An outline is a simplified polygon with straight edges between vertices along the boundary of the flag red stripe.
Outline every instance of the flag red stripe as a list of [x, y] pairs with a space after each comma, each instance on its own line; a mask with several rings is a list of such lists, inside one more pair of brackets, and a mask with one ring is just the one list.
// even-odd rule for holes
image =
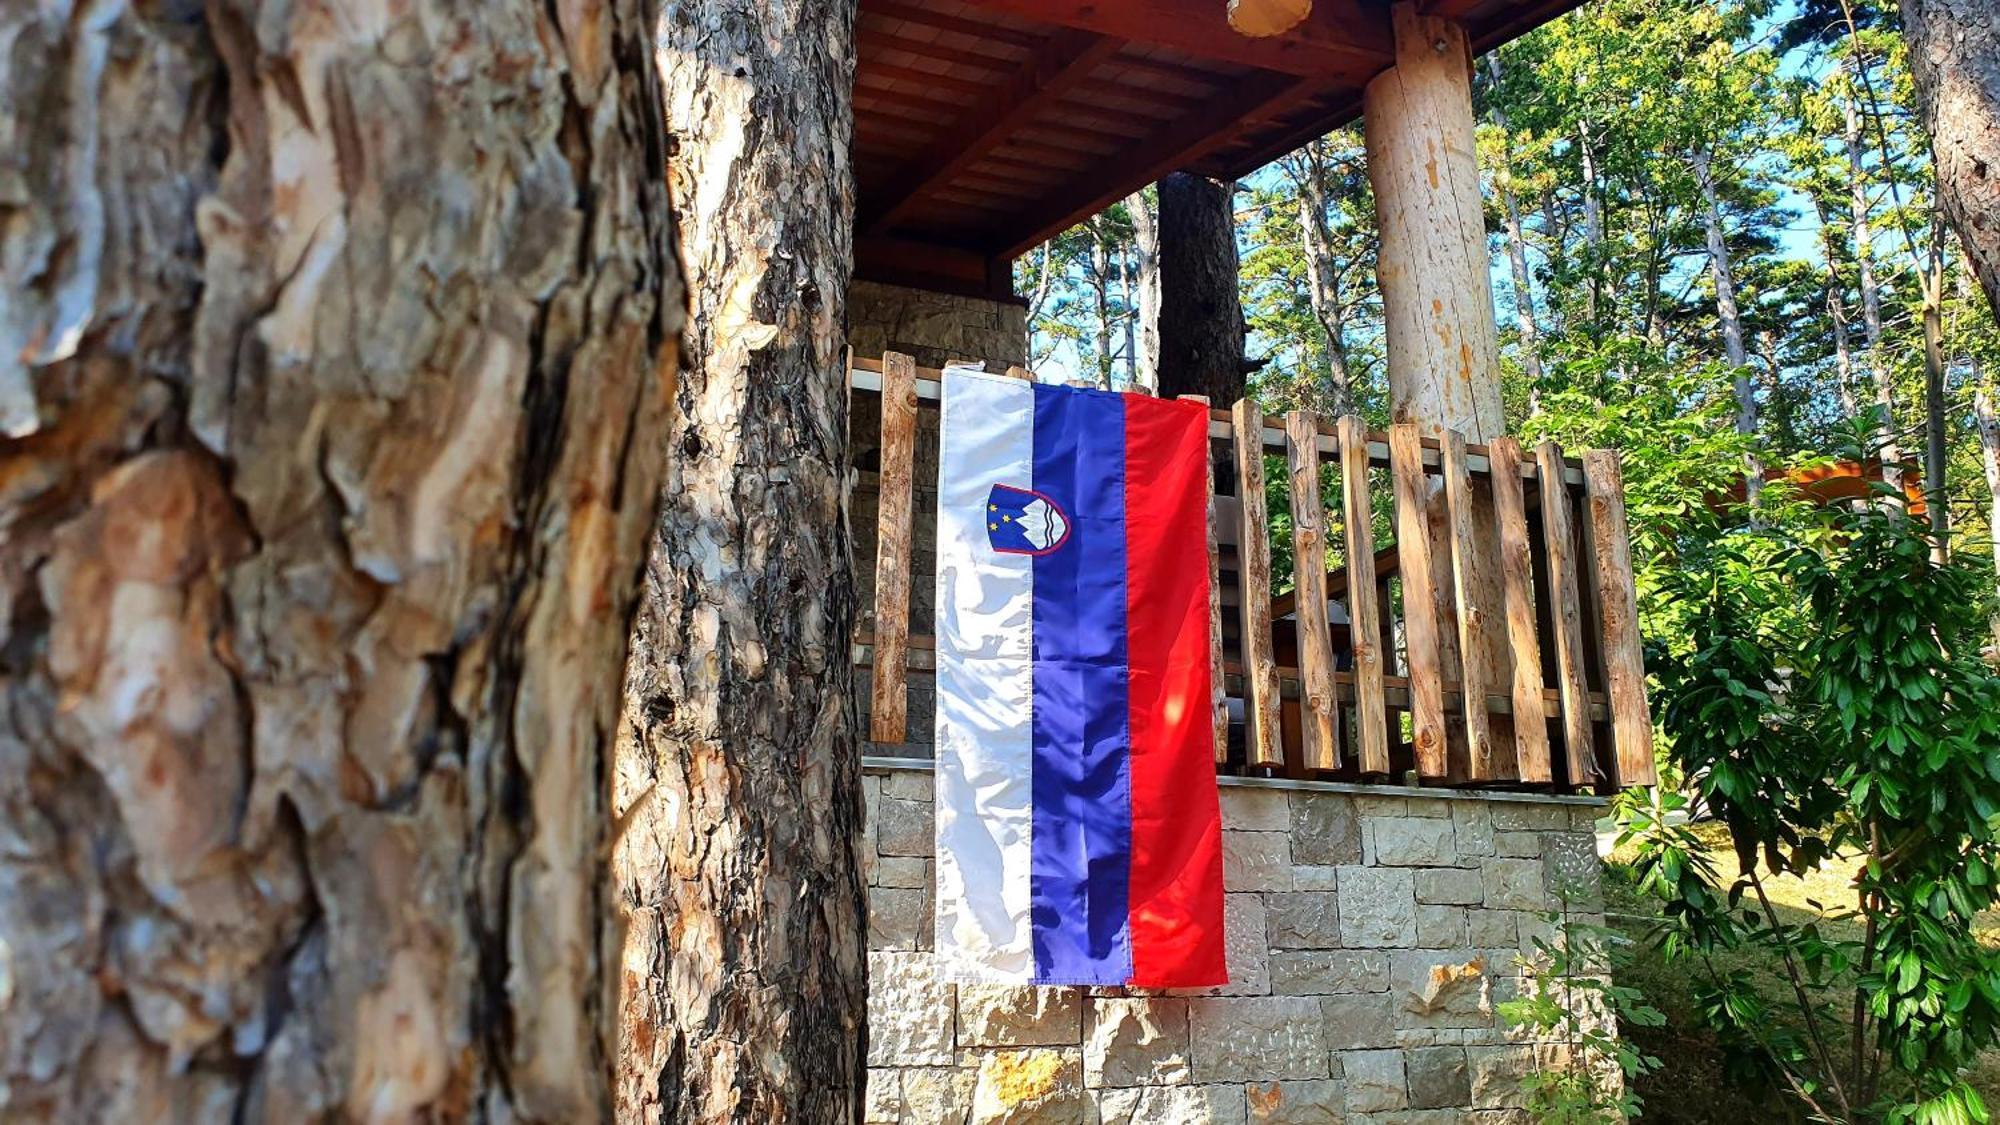
[[1125, 394], [1126, 536], [1132, 820], [1129, 903], [1134, 986], [1197, 987], [1226, 983], [1220, 814], [1212, 763], [1206, 523], [1207, 410], [1200, 404]]

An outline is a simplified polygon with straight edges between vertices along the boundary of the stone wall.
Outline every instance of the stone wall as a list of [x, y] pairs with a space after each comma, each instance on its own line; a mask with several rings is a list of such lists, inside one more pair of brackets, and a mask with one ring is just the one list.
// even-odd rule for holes
[[1561, 1057], [1562, 1044], [1525, 1042], [1505, 1031], [1494, 1007], [1520, 986], [1519, 957], [1553, 929], [1548, 913], [1561, 909], [1601, 922], [1593, 801], [1512, 795], [1465, 795], [1307, 783], [1280, 786], [1223, 780], [1227, 947], [1232, 985], [1204, 991], [1003, 987], [944, 983], [932, 967], [932, 775], [928, 769], [876, 766], [867, 776], [868, 830], [865, 852], [870, 900], [868, 1122], [1008, 1122], [1157, 1123], [1340, 1122], [1421, 1125], [1521, 1122], [1519, 1078], [1538, 1063]]
[[952, 360], [986, 360], [991, 370], [1027, 364], [1028, 336], [1026, 305], [1017, 302], [988, 300], [865, 281], [854, 281], [848, 291], [849, 343], [858, 357], [878, 358], [887, 349], [912, 355], [919, 366], [937, 368]]

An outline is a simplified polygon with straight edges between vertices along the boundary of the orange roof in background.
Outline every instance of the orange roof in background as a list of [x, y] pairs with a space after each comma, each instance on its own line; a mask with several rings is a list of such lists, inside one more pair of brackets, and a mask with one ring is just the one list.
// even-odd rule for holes
[[[1851, 461], [1837, 461], [1829, 464], [1794, 470], [1766, 469], [1763, 478], [1769, 482], [1786, 481], [1799, 490], [1803, 496], [1822, 506], [1853, 500], [1871, 498], [1875, 493], [1872, 486], [1884, 481], [1884, 467], [1879, 461], [1862, 464]], [[1913, 461], [1901, 462], [1901, 485], [1909, 512], [1914, 515], [1926, 514], [1927, 510], [1920, 465]], [[1741, 503], [1744, 498], [1744, 486], [1739, 482], [1720, 498], [1732, 503]]]

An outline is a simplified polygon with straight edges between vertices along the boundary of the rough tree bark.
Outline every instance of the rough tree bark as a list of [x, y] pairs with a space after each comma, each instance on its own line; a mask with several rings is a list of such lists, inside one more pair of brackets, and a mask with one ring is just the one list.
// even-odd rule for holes
[[673, 258], [650, 8], [630, 0], [585, 8], [496, 0], [470, 12], [428, 1], [358, 10], [215, 0], [203, 5], [10, 5], [0, 19], [0, 380], [7, 406], [0, 470], [0, 947], [8, 964], [0, 1024], [0, 1116], [12, 1121], [596, 1120], [610, 1114], [614, 934], [604, 905], [610, 751], [631, 610], [663, 468], [682, 300]]
[[620, 909], [627, 919], [618, 1098], [625, 1121], [828, 1122], [858, 1120], [863, 1078], [865, 977], [860, 748], [848, 647], [856, 609], [844, 486], [847, 427], [843, 319], [852, 258], [851, 106], [854, 3], [694, 0], [666, 5], [658, 39], [671, 141], [668, 182], [687, 214], [679, 247], [691, 281], [686, 370], [670, 445], [675, 452], [628, 670], [614, 813], [629, 824], [612, 859]]
[[1138, 295], [1136, 307], [1137, 340], [1135, 375], [1137, 383], [1158, 391], [1160, 348], [1160, 245], [1158, 228], [1150, 202], [1141, 191], [1128, 196], [1125, 201], [1133, 223]]
[[1932, 141], [1933, 161], [1940, 200], [1996, 315], [2000, 315], [2000, 26], [1986, 0], [1901, 0], [1900, 9], [1920, 113]]
[[1234, 184], [1177, 171], [1158, 182], [1161, 278], [1159, 388], [1161, 395], [1206, 394], [1215, 405], [1228, 406], [1244, 396], [1247, 373], [1255, 367], [1245, 359], [1246, 326], [1240, 302], [1238, 260], [1232, 208]]
[[[1704, 203], [1704, 220], [1709, 267], [1716, 294], [1716, 308], [1724, 343], [1725, 356], [1732, 368], [1737, 409], [1734, 429], [1746, 437], [1754, 436], [1758, 424], [1754, 380], [1749, 367], [1740, 314], [1736, 300], [1732, 265], [1725, 237], [1719, 193], [1713, 177], [1711, 152], [1699, 145], [1691, 153], [1691, 162]], [[1754, 508], [1761, 492], [1762, 468], [1754, 454], [1745, 454], [1746, 501]]]

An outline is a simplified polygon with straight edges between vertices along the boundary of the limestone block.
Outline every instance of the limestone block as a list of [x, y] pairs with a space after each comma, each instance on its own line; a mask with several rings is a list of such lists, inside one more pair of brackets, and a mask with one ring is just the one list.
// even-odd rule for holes
[[1441, 1046], [1414, 1049], [1407, 1052], [1405, 1059], [1409, 1104], [1413, 1109], [1436, 1109], [1467, 1106], [1471, 1100], [1469, 1075], [1465, 1048], [1456, 1046]]
[[1479, 857], [1493, 854], [1494, 832], [1490, 810], [1487, 803], [1471, 801], [1455, 801], [1451, 810], [1456, 850], [1461, 857]]
[[1075, 1045], [1082, 1043], [1082, 998], [1080, 989], [1050, 986], [1012, 986], [963, 983], [957, 986], [957, 1045], [962, 1046], [994, 1046]]
[[934, 800], [935, 780], [933, 772], [916, 769], [897, 769], [886, 774], [883, 781], [883, 795], [895, 799], [928, 802]]
[[1356, 797], [1336, 793], [1301, 792], [1294, 794], [1290, 804], [1293, 860], [1297, 863], [1323, 865], [1357, 864], [1362, 861], [1360, 821], [1357, 812], [1357, 803], [1381, 799], [1366, 797]]
[[[1341, 921], [1343, 894], [1335, 892], [1290, 892], [1264, 895], [1268, 916], [1269, 943], [1273, 949], [1320, 949], [1340, 947], [1343, 943]], [[1349, 876], [1344, 872], [1336, 879], [1344, 889]], [[1361, 871], [1365, 869], [1354, 868], [1347, 871]]]
[[1408, 1099], [1404, 1069], [1404, 1054], [1399, 1050], [1362, 1050], [1345, 1052], [1340, 1056], [1345, 1076], [1346, 1104], [1349, 1111], [1362, 1112], [1405, 1109]]
[[1340, 944], [1352, 948], [1409, 948], [1416, 941], [1416, 919], [1413, 876], [1409, 870], [1342, 867], [1338, 873], [1340, 912]]
[[1521, 1108], [1525, 1102], [1525, 1095], [1521, 1087], [1521, 1080], [1535, 1068], [1535, 1048], [1528, 1044], [1507, 1044], [1503, 1045], [1468, 1047], [1467, 1054], [1472, 1104], [1480, 1108]]
[[1085, 1081], [1090, 1088], [1180, 1084], [1188, 1081], [1190, 1056], [1188, 1000], [1161, 998], [1094, 999], [1090, 1004], [1090, 1019], [1084, 1049]]
[[1287, 832], [1291, 830], [1292, 820], [1290, 794], [1284, 789], [1256, 786], [1231, 785], [1219, 787], [1222, 821], [1225, 830]]
[[1544, 834], [1535, 832], [1495, 832], [1493, 839], [1493, 854], [1504, 857], [1527, 858], [1538, 858], [1541, 854]]
[[1459, 947], [1466, 944], [1466, 907], [1456, 906], [1419, 904], [1416, 908], [1417, 920], [1417, 945], [1421, 948], [1431, 949]]
[[1288, 891], [1292, 889], [1290, 840], [1287, 833], [1260, 831], [1223, 831], [1223, 886], [1229, 891]]
[[1453, 825], [1450, 819], [1408, 817], [1364, 817], [1364, 861], [1372, 865], [1395, 866], [1448, 866], [1457, 862]]
[[1249, 1084], [1244, 1091], [1248, 1121], [1254, 1125], [1341, 1125], [1346, 1121], [1344, 1085], [1340, 1080], [1320, 1080], [1288, 1081]]
[[1337, 1051], [1356, 1049], [1382, 1049], [1398, 1045], [1395, 1010], [1392, 997], [1383, 993], [1358, 994], [1322, 997], [1321, 1004], [1328, 1048]]
[[1452, 807], [1462, 802], [1462, 799], [1413, 796], [1408, 798], [1407, 815], [1420, 818], [1450, 819]]
[[1411, 802], [1407, 797], [1382, 794], [1355, 794], [1350, 799], [1357, 814], [1372, 816], [1391, 816], [1398, 817], [1411, 815]]
[[1566, 804], [1517, 801], [1494, 802], [1491, 812], [1494, 828], [1499, 831], [1538, 831], [1567, 830], [1570, 826], [1570, 807]]
[[989, 1052], [981, 1056], [969, 1120], [975, 1125], [1071, 1125], [1086, 1120], [1093, 1106], [1083, 1084], [1081, 1051], [1077, 1048], [1036, 1047]]
[[1256, 1080], [1326, 1078], [1331, 1076], [1320, 1002], [1314, 998], [1267, 996], [1202, 998], [1189, 1001], [1193, 1078], [1197, 1083]]
[[1273, 992], [1284, 995], [1321, 995], [1351, 993], [1382, 993], [1389, 988], [1389, 957], [1386, 952], [1375, 950], [1308, 950], [1304, 951], [1274, 951], [1271, 958], [1271, 975]]
[[1295, 865], [1292, 869], [1292, 889], [1302, 891], [1332, 891], [1337, 889], [1336, 874], [1337, 869], [1333, 866], [1321, 865]]
[[1256, 995], [1270, 992], [1268, 928], [1267, 911], [1263, 896], [1252, 893], [1224, 895], [1224, 935], [1225, 957], [1230, 983], [1207, 992], [1214, 995]]
[[868, 888], [868, 947], [872, 950], [915, 950], [929, 948], [932, 941], [932, 930], [929, 891], [925, 889], [907, 889], [873, 886]]
[[977, 1073], [973, 1068], [919, 1067], [902, 1070], [902, 1095], [907, 1121], [914, 1123], [954, 1125], [962, 1125], [969, 1115]]
[[1468, 918], [1467, 945], [1477, 948], [1497, 948], [1514, 946], [1518, 940], [1515, 912], [1501, 910], [1477, 909], [1469, 911]]
[[1391, 990], [1397, 1002], [1399, 1028], [1473, 1028], [1489, 1026], [1494, 1022], [1488, 959], [1474, 950], [1399, 950], [1391, 956]]
[[924, 952], [869, 952], [868, 957], [868, 1066], [943, 1066], [953, 1063], [952, 1032], [953, 987], [941, 980], [935, 970], [932, 955]]
[[1110, 1088], [1094, 1091], [1101, 1125], [1245, 1125], [1244, 1087], [1231, 1084], [1197, 1086], [1167, 1086]]
[[876, 813], [877, 850], [883, 856], [911, 856], [926, 857], [932, 855], [934, 847], [934, 815], [932, 802], [891, 798], [885, 794], [880, 800]]
[[1479, 905], [1483, 899], [1484, 887], [1481, 871], [1459, 868], [1437, 868], [1416, 872], [1414, 882], [1415, 897], [1419, 904], [1442, 905]]
[[918, 857], [900, 856], [886, 856], [878, 858], [874, 865], [872, 882], [877, 886], [904, 889], [930, 888], [931, 884], [930, 860]]
[[1593, 805], [1570, 805], [1571, 828], [1575, 831], [1590, 834], [1594, 837], [1601, 827], [1600, 820], [1608, 815], [1606, 808]]
[[1601, 865], [1594, 836], [1576, 832], [1548, 833], [1543, 840], [1544, 890], [1550, 903], [1566, 905], [1574, 909], [1593, 909], [1602, 902]]
[[1538, 859], [1490, 857], [1480, 861], [1485, 885], [1484, 902], [1487, 907], [1534, 911], [1545, 909], [1548, 904], [1544, 890], [1542, 861]]
[[904, 1110], [901, 1089], [901, 1071], [891, 1068], [880, 1068], [867, 1071], [865, 1089], [866, 1093], [864, 1121], [868, 1125], [895, 1125], [902, 1120]]

